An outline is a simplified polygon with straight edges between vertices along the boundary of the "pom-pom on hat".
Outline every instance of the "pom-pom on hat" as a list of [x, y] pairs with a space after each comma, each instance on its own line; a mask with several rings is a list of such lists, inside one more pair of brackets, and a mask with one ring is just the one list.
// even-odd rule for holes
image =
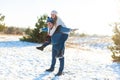
[[52, 18], [48, 17], [47, 19], [47, 23], [48, 22], [54, 23], [54, 20]]
[[51, 13], [52, 14], [53, 14], [57, 15], [57, 11], [56, 10], [52, 10]]

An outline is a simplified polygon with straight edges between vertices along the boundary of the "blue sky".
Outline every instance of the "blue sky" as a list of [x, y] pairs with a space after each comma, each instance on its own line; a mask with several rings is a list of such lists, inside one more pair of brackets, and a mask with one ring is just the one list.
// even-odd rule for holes
[[27, 27], [29, 26], [32, 28], [36, 27], [34, 26], [37, 21], [37, 17], [39, 17], [44, 14], [46, 14], [50, 15], [51, 10], [57, 10], [58, 12], [58, 14], [68, 27], [73, 28], [79, 28], [79, 32], [81, 33], [96, 34], [111, 34], [112, 32], [111, 27], [107, 26], [111, 23], [119, 20], [120, 12], [119, 7], [119, 1], [117, 0], [1, 0], [0, 3], [0, 13], [1, 13], [6, 16], [5, 19], [5, 21], [6, 25], [11, 26]]

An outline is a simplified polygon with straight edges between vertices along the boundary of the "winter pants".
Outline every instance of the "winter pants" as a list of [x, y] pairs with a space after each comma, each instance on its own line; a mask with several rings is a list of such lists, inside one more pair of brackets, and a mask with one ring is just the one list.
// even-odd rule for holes
[[[68, 36], [68, 34], [62, 34], [62, 35], [59, 41], [58, 40], [59, 43], [57, 44], [53, 44], [52, 49], [52, 58], [51, 65], [51, 69], [54, 69], [56, 62], [56, 56], [58, 52], [60, 52], [61, 49], [64, 55], [65, 47], [65, 41], [67, 40]], [[64, 68], [64, 56], [63, 58], [59, 58], [60, 63], [59, 72], [62, 72]]]

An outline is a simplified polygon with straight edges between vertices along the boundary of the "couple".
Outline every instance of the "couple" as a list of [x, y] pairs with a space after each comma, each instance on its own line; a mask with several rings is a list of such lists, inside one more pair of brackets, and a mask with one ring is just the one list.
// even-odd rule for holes
[[68, 33], [72, 30], [68, 28], [67, 29], [63, 22], [57, 15], [57, 11], [53, 10], [51, 13], [51, 19], [49, 16], [47, 19], [47, 24], [48, 30], [47, 28], [48, 32], [47, 30], [48, 33], [46, 41], [44, 42], [42, 46], [38, 47], [35, 47], [40, 50], [44, 50], [45, 47], [51, 43], [52, 45], [52, 56], [51, 67], [45, 71], [51, 72], [54, 71], [55, 66], [56, 62], [56, 58], [59, 58], [60, 64], [59, 70], [57, 74], [55, 75], [58, 76], [62, 75], [64, 67], [64, 57], [65, 45], [65, 41], [66, 41], [68, 37]]

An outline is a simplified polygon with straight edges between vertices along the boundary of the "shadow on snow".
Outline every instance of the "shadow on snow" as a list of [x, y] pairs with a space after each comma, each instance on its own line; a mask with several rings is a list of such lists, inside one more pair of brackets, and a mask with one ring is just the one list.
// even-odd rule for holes
[[22, 41], [3, 41], [1, 42], [0, 43], [0, 47], [21, 47], [34, 46], [39, 45], [36, 43], [34, 43]]
[[45, 77], [49, 78], [47, 79], [52, 80], [59, 80], [58, 76], [46, 77], [50, 75], [49, 74], [52, 72], [46, 72], [46, 71], [42, 73], [36, 78], [32, 80], [44, 80]]

